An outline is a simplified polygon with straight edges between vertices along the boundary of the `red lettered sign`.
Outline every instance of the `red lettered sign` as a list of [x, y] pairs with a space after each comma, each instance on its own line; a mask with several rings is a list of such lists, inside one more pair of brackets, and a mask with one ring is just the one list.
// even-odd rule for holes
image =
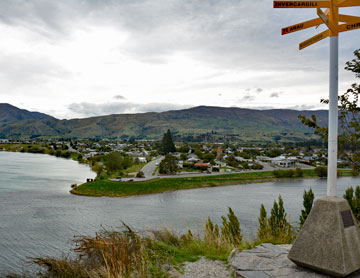
[[273, 3], [273, 7], [276, 8], [329, 8], [330, 6], [330, 1], [274, 1]]
[[284, 28], [283, 27], [281, 31], [282, 35], [283, 35], [298, 31], [323, 24], [322, 20], [320, 18], [316, 18], [316, 19], [311, 20], [293, 25]]

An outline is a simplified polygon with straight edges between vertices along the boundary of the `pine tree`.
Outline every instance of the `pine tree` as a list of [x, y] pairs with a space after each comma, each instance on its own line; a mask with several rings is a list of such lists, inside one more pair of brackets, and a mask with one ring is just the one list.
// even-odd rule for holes
[[166, 133], [163, 136], [161, 147], [161, 151], [163, 154], [167, 154], [171, 152], [175, 152], [176, 150], [175, 146], [173, 142], [170, 130], [169, 128]]

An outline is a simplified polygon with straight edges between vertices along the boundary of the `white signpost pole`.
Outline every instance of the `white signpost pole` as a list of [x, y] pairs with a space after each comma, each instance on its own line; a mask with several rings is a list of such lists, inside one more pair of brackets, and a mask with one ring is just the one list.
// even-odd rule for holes
[[329, 115], [328, 122], [329, 120], [328, 128], [329, 126], [328, 135], [328, 167], [327, 190], [327, 196], [336, 196], [337, 170], [337, 153], [338, 119], [338, 36], [330, 36], [330, 47], [329, 84]]

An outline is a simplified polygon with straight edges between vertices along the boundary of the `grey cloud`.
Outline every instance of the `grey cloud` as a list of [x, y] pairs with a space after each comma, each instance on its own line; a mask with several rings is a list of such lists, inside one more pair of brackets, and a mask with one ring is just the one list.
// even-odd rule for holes
[[131, 114], [135, 113], [156, 112], [160, 112], [172, 110], [176, 110], [188, 108], [192, 107], [192, 105], [180, 105], [168, 103], [152, 103], [146, 104], [117, 102], [111, 103], [105, 103], [99, 104], [83, 102], [81, 103], [73, 103], [68, 106], [68, 108], [72, 113], [78, 117], [85, 117], [106, 115], [113, 114]]
[[71, 75], [71, 73], [60, 67], [47, 58], [43, 57], [32, 57], [25, 55], [6, 55], [2, 54], [4, 55], [0, 55], [0, 77], [4, 78], [17, 85], [23, 85], [30, 84], [41, 81], [51, 78], [63, 78]]
[[255, 97], [250, 95], [246, 95], [240, 100], [243, 101], [251, 101], [255, 100]]
[[298, 105], [290, 107], [287, 109], [300, 110], [310, 110], [319, 109], [319, 105], [314, 105], [300, 104], [302, 105]]
[[323, 109], [323, 107], [321, 107], [314, 105], [298, 105], [294, 106], [284, 107], [278, 108], [280, 107], [273, 105], [275, 106], [270, 105], [268, 106], [252, 106], [249, 108], [253, 109], [264, 110], [281, 109], [299, 110], [316, 110]]
[[116, 95], [112, 98], [120, 100], [125, 100], [126, 98], [124, 96], [120, 95]]
[[260, 93], [264, 90], [261, 88], [256, 88], [256, 90], [254, 90], [258, 93]]
[[270, 98], [278, 98], [280, 94], [279, 92], [274, 92], [270, 94]]
[[9, 25], [16, 25], [31, 30], [31, 32], [36, 32], [46, 37], [51, 38], [60, 39], [59, 35], [65, 35], [70, 31], [67, 27], [79, 18], [80, 5], [80, 1], [73, 1], [69, 0], [61, 1], [44, 1], [38, 0], [32, 1], [20, 0], [16, 1], [8, 0], [4, 0], [0, 2], [0, 21]]
[[307, 66], [302, 63], [304, 56], [322, 57], [317, 59], [317, 66], [311, 70], [319, 70], [326, 61], [322, 48], [300, 55], [294, 55], [289, 59], [290, 54], [297, 47], [292, 40], [282, 39], [280, 48], [279, 37], [280, 24], [285, 25], [294, 20], [293, 15], [280, 11], [276, 11], [264, 0], [255, 1], [251, 0], [243, 0], [239, 1], [231, 0], [216, 1], [190, 0], [148, 0], [138, 1], [92, 0], [82, 1], [72, 0], [50, 1], [2, 0], [0, 4], [0, 21], [9, 24], [21, 26], [59, 40], [71, 34], [72, 30], [86, 26], [109, 26], [127, 31], [129, 37], [125, 45], [121, 45], [121, 51], [125, 51], [148, 63], [166, 63], [166, 56], [175, 53], [181, 52], [219, 67], [248, 69], [253, 68], [261, 62], [262, 69], [292, 70]]

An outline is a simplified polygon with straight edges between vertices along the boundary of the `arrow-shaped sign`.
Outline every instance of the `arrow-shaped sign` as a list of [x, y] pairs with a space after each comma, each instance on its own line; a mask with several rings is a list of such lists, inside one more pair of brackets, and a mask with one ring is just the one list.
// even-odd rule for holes
[[321, 24], [323, 24], [323, 21], [319, 18], [315, 18], [317, 19], [314, 19], [300, 23], [283, 28], [282, 29], [281, 31], [282, 35], [288, 34], [294, 32], [309, 28], [311, 27], [318, 26]]
[[[333, 37], [337, 37], [339, 32], [344, 32], [357, 29], [360, 29], [360, 17], [347, 15], [339, 14], [339, 7], [347, 7], [360, 6], [360, 0], [319, 0], [311, 1], [301, 0], [295, 1], [293, 0], [287, 1], [281, 0], [283, 1], [273, 1], [274, 8], [316, 8], [317, 12], [318, 18], [310, 20], [282, 28], [281, 33], [283, 35], [306, 29], [312, 27], [317, 27], [324, 23], [329, 29], [318, 34], [299, 44], [299, 49], [301, 50], [329, 36]], [[339, 25], [339, 21], [346, 24]], [[326, 7], [325, 11], [321, 10]]]
[[329, 36], [330, 31], [329, 30], [325, 30], [325, 31], [319, 34], [314, 36], [307, 40], [299, 44], [299, 50], [301, 50], [323, 39], [324, 39]]
[[360, 0], [341, 0], [337, 2], [337, 6], [340, 7], [347, 7], [360, 6]]
[[[276, 8], [330, 8], [331, 4], [330, 1], [303, 1], [299, 0], [301, 1], [274, 1], [273, 3], [273, 7]], [[351, 1], [359, 1], [357, 0], [348, 0]]]
[[360, 29], [360, 19], [358, 22], [343, 24], [338, 26], [338, 32], [344, 32], [353, 30], [358, 29]]
[[360, 21], [360, 17], [355, 16], [345, 15], [339, 14], [339, 21], [341, 22], [345, 22], [350, 23]]

